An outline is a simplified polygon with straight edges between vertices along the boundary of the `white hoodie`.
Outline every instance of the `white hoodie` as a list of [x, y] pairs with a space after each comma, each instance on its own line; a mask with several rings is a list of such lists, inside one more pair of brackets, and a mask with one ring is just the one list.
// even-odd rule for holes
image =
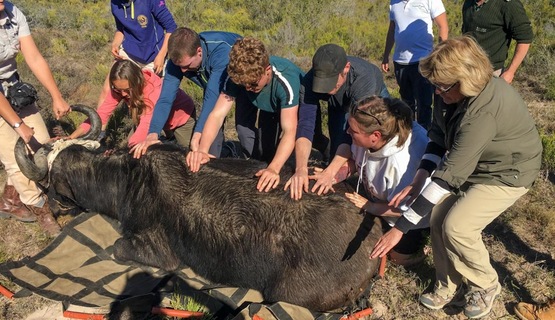
[[[416, 122], [413, 122], [412, 131], [409, 135], [405, 143], [400, 147], [396, 146], [398, 139], [398, 135], [392, 139], [379, 150], [372, 152], [365, 148], [354, 145], [351, 145], [352, 157], [354, 159], [359, 175], [359, 185], [362, 181], [370, 201], [377, 202], [388, 203], [394, 196], [411, 183], [415, 175], [429, 140], [427, 136], [427, 131]], [[422, 219], [416, 228], [424, 228], [429, 226], [429, 219]], [[394, 217], [382, 217], [387, 221], [389, 225], [393, 226], [398, 218]]]

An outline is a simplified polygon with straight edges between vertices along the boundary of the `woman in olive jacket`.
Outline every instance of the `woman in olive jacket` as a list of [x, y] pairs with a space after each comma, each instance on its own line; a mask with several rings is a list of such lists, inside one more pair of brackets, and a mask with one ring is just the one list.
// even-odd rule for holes
[[[527, 106], [516, 90], [503, 80], [492, 76], [493, 69], [487, 55], [472, 38], [466, 36], [447, 40], [437, 45], [431, 54], [420, 61], [420, 73], [434, 85], [439, 98], [434, 109], [434, 119], [429, 134], [430, 140], [413, 183], [393, 198], [391, 205], [397, 205], [407, 197], [416, 198], [411, 207], [377, 243], [371, 257], [384, 256], [399, 240], [403, 234], [415, 227], [422, 217], [430, 214], [431, 238], [436, 275], [435, 287], [432, 292], [421, 295], [420, 302], [429, 309], [439, 309], [448, 304], [463, 306], [465, 315], [470, 318], [482, 317], [490, 312], [494, 299], [502, 292], [497, 273], [490, 263], [489, 254], [482, 240], [481, 233], [486, 226], [528, 191], [540, 170], [542, 146], [534, 121], [528, 111]], [[432, 181], [420, 194], [426, 178], [431, 175]], [[461, 285], [466, 278], [466, 287]]]

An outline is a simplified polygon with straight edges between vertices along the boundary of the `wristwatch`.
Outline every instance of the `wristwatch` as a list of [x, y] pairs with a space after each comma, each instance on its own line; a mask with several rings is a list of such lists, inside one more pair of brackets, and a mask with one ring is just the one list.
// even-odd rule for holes
[[14, 123], [12, 126], [14, 129], [19, 128], [23, 123], [22, 119], [21, 121]]

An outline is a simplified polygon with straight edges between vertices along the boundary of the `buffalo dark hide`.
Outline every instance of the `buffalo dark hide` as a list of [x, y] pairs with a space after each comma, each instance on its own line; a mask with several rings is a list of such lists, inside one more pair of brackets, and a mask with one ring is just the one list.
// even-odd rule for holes
[[184, 162], [185, 151], [167, 145], [152, 146], [140, 160], [134, 159], [125, 150], [108, 156], [74, 145], [61, 152], [54, 162], [50, 172], [50, 194], [58, 200], [102, 213], [120, 221], [123, 239], [116, 243], [115, 254], [118, 259], [135, 261], [169, 270], [175, 270], [185, 265], [212, 282], [259, 290], [267, 301], [284, 301], [321, 311], [329, 310], [349, 305], [361, 294], [377, 271], [377, 259], [369, 260], [372, 247], [381, 234], [381, 227], [377, 219], [363, 215], [343, 195], [345, 185], [337, 185], [335, 194], [324, 196], [305, 194], [300, 201], [293, 201], [283, 187], [292, 172], [282, 173], [280, 186], [269, 193], [257, 192], [255, 172], [267, 165], [259, 162], [235, 159], [213, 159], [197, 173], [191, 173]]

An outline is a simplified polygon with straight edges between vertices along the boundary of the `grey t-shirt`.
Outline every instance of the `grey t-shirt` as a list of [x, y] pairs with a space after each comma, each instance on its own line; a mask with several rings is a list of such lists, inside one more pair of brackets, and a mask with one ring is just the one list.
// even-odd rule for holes
[[0, 12], [0, 80], [7, 80], [17, 72], [17, 66], [16, 57], [20, 49], [20, 44], [19, 39], [30, 35], [30, 30], [26, 18], [21, 11], [10, 2], [4, 1], [5, 8], [4, 11]]

